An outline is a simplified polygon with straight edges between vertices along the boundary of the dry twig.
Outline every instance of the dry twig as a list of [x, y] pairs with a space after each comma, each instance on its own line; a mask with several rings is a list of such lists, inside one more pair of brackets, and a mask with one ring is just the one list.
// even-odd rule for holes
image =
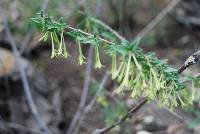
[[6, 127], [17, 130], [28, 133], [35, 134], [44, 134], [46, 133], [42, 132], [36, 130], [32, 128], [29, 128], [25, 126], [15, 123], [6, 121], [0, 121], [0, 123], [5, 125]]
[[172, 0], [157, 16], [145, 27], [137, 34], [136, 39], [139, 38], [143, 38], [148, 33], [162, 20], [169, 12], [175, 8], [175, 6], [182, 0]]
[[17, 46], [14, 39], [11, 34], [7, 21], [7, 18], [4, 18], [4, 23], [6, 36], [7, 36], [10, 42], [11, 47], [15, 56], [16, 60], [17, 67], [19, 68], [20, 75], [24, 89], [26, 99], [27, 99], [28, 106], [29, 106], [31, 111], [35, 118], [39, 126], [44, 130], [46, 134], [51, 134], [50, 130], [48, 128], [40, 116], [37, 109], [32, 96], [31, 91], [27, 77], [26, 72], [22, 66], [19, 62], [20, 54], [17, 48]]
[[103, 134], [109, 131], [113, 128], [119, 125], [127, 119], [132, 117], [133, 113], [137, 112], [143, 105], [145, 105], [148, 100], [147, 97], [145, 97], [141, 99], [139, 103], [127, 112], [127, 114], [126, 114], [116, 122], [111, 125], [111, 126], [104, 128], [100, 129], [96, 129], [93, 133], [94, 134]]
[[67, 130], [66, 134], [71, 134], [73, 133], [75, 128], [76, 128], [77, 122], [78, 122], [83, 111], [85, 106], [88, 94], [89, 85], [91, 77], [92, 68], [93, 54], [93, 48], [91, 45], [88, 53], [88, 55], [86, 69], [86, 75], [83, 88], [82, 93], [81, 99], [80, 100], [79, 107], [74, 116], [72, 120], [68, 130]]
[[74, 128], [75, 131], [71, 134], [77, 134], [79, 130], [80, 126], [86, 115], [87, 114], [92, 110], [92, 108], [95, 104], [97, 98], [101, 92], [108, 78], [109, 74], [109, 73], [107, 70], [102, 80], [100, 85], [95, 94], [88, 105], [84, 108], [84, 110], [81, 116], [80, 117], [79, 122], [77, 124], [75, 130]]

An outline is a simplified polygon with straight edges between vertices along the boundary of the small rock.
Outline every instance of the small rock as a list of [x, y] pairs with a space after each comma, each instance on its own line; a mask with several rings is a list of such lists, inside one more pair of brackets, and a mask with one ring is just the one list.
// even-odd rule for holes
[[12, 71], [13, 73], [15, 66], [15, 58], [12, 54], [12, 53], [5, 49], [1, 48], [0, 49], [0, 77], [6, 76], [10, 74], [11, 74]]
[[148, 116], [144, 117], [142, 124], [143, 123], [144, 130], [151, 131], [159, 131], [165, 129], [166, 127], [162, 125], [158, 122], [156, 120], [154, 116]]
[[139, 131], [135, 134], [153, 134], [147, 131]]
[[196, 128], [195, 126], [194, 133], [196, 134], [200, 134], [200, 126], [199, 124]]
[[[185, 126], [186, 128], [185, 124], [171, 124], [167, 129], [167, 133], [170, 134], [181, 134], [185, 132], [186, 130]], [[199, 134], [199, 133], [198, 132], [198, 134]]]
[[157, 123], [156, 122], [156, 121], [154, 117], [152, 116], [146, 116], [143, 120], [144, 124], [148, 124], [146, 125], [151, 124]]
[[127, 98], [126, 103], [128, 107], [132, 107], [135, 102], [133, 99], [128, 99]]
[[144, 130], [145, 129], [143, 125], [142, 124], [139, 124], [135, 125], [135, 130], [137, 131]]
[[20, 75], [18, 66], [17, 66], [16, 62], [21, 65], [26, 72], [28, 76], [32, 76], [34, 75], [34, 71], [33, 66], [29, 61], [21, 57], [20, 57], [17, 61], [15, 55], [10, 51], [6, 49], [2, 48], [0, 48], [0, 78], [7, 76], [9, 76], [13, 79], [15, 79], [13, 80], [19, 79]]

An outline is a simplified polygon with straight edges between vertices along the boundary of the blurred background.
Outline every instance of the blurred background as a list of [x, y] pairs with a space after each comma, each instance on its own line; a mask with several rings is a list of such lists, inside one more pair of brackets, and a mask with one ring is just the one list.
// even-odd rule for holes
[[[155, 21], [155, 17], [162, 16], [151, 29], [145, 34], [140, 46], [145, 52], [154, 51], [159, 59], [168, 59], [170, 65], [175, 68], [179, 68], [183, 64], [187, 57], [199, 49], [200, 45], [200, 0], [31, 0], [0, 0], [0, 134], [30, 134], [34, 133], [73, 134], [90, 134], [99, 128], [103, 128], [112, 124], [125, 114], [137, 101], [125, 94], [119, 95], [112, 93], [118, 85], [107, 76], [106, 70], [110, 64], [106, 56], [103, 52], [101, 55], [102, 62], [105, 64], [105, 68], [99, 70], [91, 69], [90, 76], [85, 106], [91, 102], [103, 82], [103, 88], [96, 97], [95, 102], [89, 110], [85, 112], [80, 109], [80, 102], [85, 83], [87, 84], [87, 78], [88, 70], [86, 65], [79, 66], [77, 58], [78, 54], [77, 48], [74, 41], [67, 37], [65, 39], [71, 57], [67, 59], [51, 59], [51, 44], [49, 40], [45, 43], [37, 41], [43, 35], [32, 26], [30, 18], [40, 11], [45, 9], [47, 13], [57, 18], [63, 17], [70, 25], [75, 26], [80, 23], [82, 11], [104, 22], [126, 39], [131, 41], [148, 25]], [[165, 107], [160, 108], [156, 101], [150, 102], [134, 113], [133, 117], [109, 131], [110, 134], [200, 134], [200, 98], [197, 97], [193, 106], [189, 106], [184, 108], [175, 108], [173, 112]], [[187, 74], [194, 74], [199, 72], [199, 66], [195, 66], [183, 72]], [[79, 116], [74, 126], [72, 121], [78, 110], [82, 116]], [[86, 57], [89, 52], [89, 47], [84, 47], [84, 54]], [[16, 46], [17, 50], [13, 49], [13, 45]], [[166, 12], [166, 6], [170, 8]], [[33, 99], [32, 103], [31, 95]]]

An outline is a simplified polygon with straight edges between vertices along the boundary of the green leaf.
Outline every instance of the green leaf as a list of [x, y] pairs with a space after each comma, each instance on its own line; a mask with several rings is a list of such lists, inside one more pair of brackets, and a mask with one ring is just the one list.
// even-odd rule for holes
[[172, 73], [177, 72], [177, 69], [176, 69], [169, 67], [163, 71], [167, 73]]
[[123, 55], [123, 56], [128, 55], [127, 49], [123, 46], [121, 45], [109, 45], [107, 49], [107, 52], [110, 53], [117, 53]]

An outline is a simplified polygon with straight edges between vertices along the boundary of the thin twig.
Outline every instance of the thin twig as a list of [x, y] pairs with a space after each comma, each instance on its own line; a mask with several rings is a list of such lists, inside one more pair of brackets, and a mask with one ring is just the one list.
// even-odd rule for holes
[[138, 35], [137, 33], [136, 39], [139, 38], [143, 38], [148, 33], [162, 20], [169, 12], [175, 8], [175, 6], [182, 0], [172, 0], [157, 16], [149, 23], [148, 24], [148, 25], [143, 28], [144, 29], [140, 31]]
[[102, 1], [103, 0], [96, 0], [96, 9], [95, 7], [96, 16], [99, 17], [101, 12], [101, 7], [102, 3], [101, 5]]
[[[83, 30], [74, 28], [70, 26], [65, 27], [73, 31], [81, 33], [87, 36], [93, 37], [94, 35], [90, 33], [84, 32]], [[97, 37], [98, 39], [102, 41], [111, 45], [114, 45], [115, 43], [107, 40], [100, 37]]]
[[[185, 120], [183, 119], [185, 118], [179, 115], [175, 112], [171, 110], [167, 107], [166, 106], [162, 106], [164, 110], [168, 111], [168, 112], [178, 119], [180, 122], [184, 122]], [[154, 100], [158, 103], [160, 101], [156, 100]]]
[[104, 76], [98, 89], [96, 93], [93, 97], [89, 104], [88, 105], [85, 109], [85, 113], [89, 113], [87, 112], [90, 111], [94, 105], [96, 100], [98, 96], [101, 92], [108, 78], [109, 74], [109, 73], [107, 70]]
[[97, 98], [101, 92], [108, 78], [109, 74], [109, 73], [110, 72], [106, 71], [105, 75], [104, 75], [100, 85], [95, 94], [88, 105], [85, 107], [83, 112], [80, 118], [78, 124], [77, 122], [76, 128], [75, 128], [73, 133], [71, 134], [77, 134], [79, 130], [80, 126], [86, 115], [87, 114], [92, 110], [92, 108], [95, 104]]
[[19, 51], [20, 55], [22, 55], [27, 47], [33, 36], [33, 32], [34, 32], [33, 28], [31, 27], [28, 33], [24, 39], [21, 44], [21, 48], [20, 46]]
[[86, 76], [83, 88], [83, 94], [82, 94], [79, 107], [80, 107], [80, 109], [84, 108], [84, 107], [86, 103], [88, 92], [90, 80], [91, 80], [92, 66], [93, 62], [92, 64], [93, 54], [93, 48], [92, 45], [89, 49], [88, 58], [88, 60], [86, 68]]
[[102, 26], [112, 33], [119, 39], [121, 40], [119, 41], [126, 41], [126, 39], [122, 36], [120, 35], [114, 30], [109, 26], [103, 22], [97, 19], [91, 18], [90, 19], [90, 20]]
[[[182, 0], [172, 0], [156, 17], [145, 27], [140, 31], [134, 39], [141, 38], [142, 38], [154, 28], [168, 13], [176, 7], [176, 5]], [[85, 32], [79, 29], [74, 28], [70, 26], [67, 26], [67, 28], [74, 31], [79, 32], [88, 36], [93, 36], [92, 34]], [[125, 38], [124, 38], [118, 34], [108, 26], [106, 27], [104, 28], [106, 28], [114, 34], [120, 39], [121, 39], [121, 41], [125, 40]], [[104, 42], [109, 44], [114, 45], [115, 43], [104, 39], [100, 37], [98, 39]], [[106, 24], [101, 23], [97, 21], [96, 22], [104, 26], [106, 26]]]
[[93, 133], [94, 134], [103, 134], [109, 131], [113, 128], [117, 126], [123, 122], [128, 118], [131, 118], [133, 114], [134, 113], [138, 111], [143, 105], [145, 105], [148, 100], [148, 99], [149, 98], [145, 97], [141, 99], [139, 103], [127, 112], [127, 114], [126, 114], [116, 122], [111, 125], [111, 126], [104, 128], [100, 129], [96, 129]]
[[48, 128], [40, 116], [37, 109], [32, 96], [31, 91], [27, 77], [26, 72], [22, 65], [19, 63], [20, 55], [19, 50], [18, 52], [17, 46], [14, 39], [11, 34], [7, 21], [7, 18], [4, 19], [5, 31], [6, 35], [8, 38], [10, 42], [10, 44], [11, 46], [16, 59], [16, 63], [19, 69], [20, 75], [24, 89], [26, 99], [27, 99], [28, 106], [29, 106], [31, 111], [35, 118], [38, 124], [46, 133], [47, 134], [51, 134], [50, 130]]
[[179, 68], [179, 72], [182, 72], [183, 71], [192, 65], [200, 63], [200, 50], [198, 50], [198, 51], [191, 55], [181, 67]]
[[44, 2], [41, 7], [41, 10], [44, 11], [46, 10], [49, 2], [49, 0], [44, 0]]
[[[31, 27], [28, 33], [24, 39], [21, 44], [21, 46], [19, 50], [20, 55], [23, 54], [23, 53], [31, 40], [34, 32], [35, 31], [33, 27]], [[44, 11], [45, 11], [48, 5], [49, 0], [44, 0], [44, 2], [41, 7], [41, 10]]]
[[120, 7], [119, 11], [120, 9], [119, 14], [119, 22], [120, 28], [120, 32], [123, 36], [125, 33], [125, 28], [126, 14], [126, 2], [128, 1], [124, 0], [121, 0], [119, 6], [120, 6], [119, 9]]
[[[174, 10], [174, 7], [182, 0], [173, 0], [156, 16], [144, 29], [139, 32], [135, 38], [135, 39], [140, 38], [142, 38], [156, 26], [173, 8]], [[93, 19], [91, 19], [91, 20], [96, 22], [102, 25], [102, 26], [106, 26], [105, 28], [106, 28], [114, 34], [120, 39], [121, 39], [121, 41], [125, 40], [125, 38], [124, 38], [118, 34], [108, 26], [107, 27], [106, 24], [99, 22], [101, 21], [96, 21]], [[77, 29], [70, 26], [67, 26], [66, 28], [71, 30], [74, 31], [81, 33], [87, 36], [91, 36], [92, 38], [93, 34], [85, 32], [80, 29]], [[111, 45], [113, 45], [116, 43], [107, 40], [100, 37], [96, 37], [100, 40]]]
[[35, 134], [46, 134], [43, 132], [41, 132], [32, 128], [28, 128], [28, 127], [15, 123], [6, 121], [1, 120], [3, 121], [0, 121], [0, 123], [4, 124], [5, 126], [9, 128], [14, 129], [28, 133]]
[[[148, 33], [163, 19], [171, 10], [175, 8], [175, 6], [182, 0], [172, 0], [158, 15], [142, 30], [137, 35], [134, 39], [141, 38], [143, 38]], [[90, 33], [85, 32], [80, 29], [77, 29], [70, 26], [67, 26], [66, 29], [70, 29], [70, 30], [78, 32], [84, 34], [84, 35], [93, 37], [94, 35]], [[100, 40], [108, 44], [113, 45], [116, 43], [107, 40], [100, 37], [96, 37]], [[107, 26], [108, 31], [109, 30], [118, 37], [122, 41], [125, 39], [122, 37], [113, 30]], [[103, 24], [103, 26], [106, 26], [106, 24]]]
[[13, 130], [5, 123], [4, 122], [4, 121], [1, 115], [0, 116], [0, 124], [3, 124], [0, 126], [7, 128], [10, 134], [15, 134]]
[[74, 116], [70, 124], [69, 128], [66, 133], [67, 134], [72, 134], [73, 130], [74, 132], [74, 128], [75, 128], [78, 121], [82, 113], [85, 106], [88, 94], [89, 85], [91, 77], [92, 68], [93, 54], [93, 48], [91, 45], [88, 53], [88, 55], [86, 69], [86, 75], [83, 88], [82, 93], [81, 99], [80, 100], [79, 107]]

